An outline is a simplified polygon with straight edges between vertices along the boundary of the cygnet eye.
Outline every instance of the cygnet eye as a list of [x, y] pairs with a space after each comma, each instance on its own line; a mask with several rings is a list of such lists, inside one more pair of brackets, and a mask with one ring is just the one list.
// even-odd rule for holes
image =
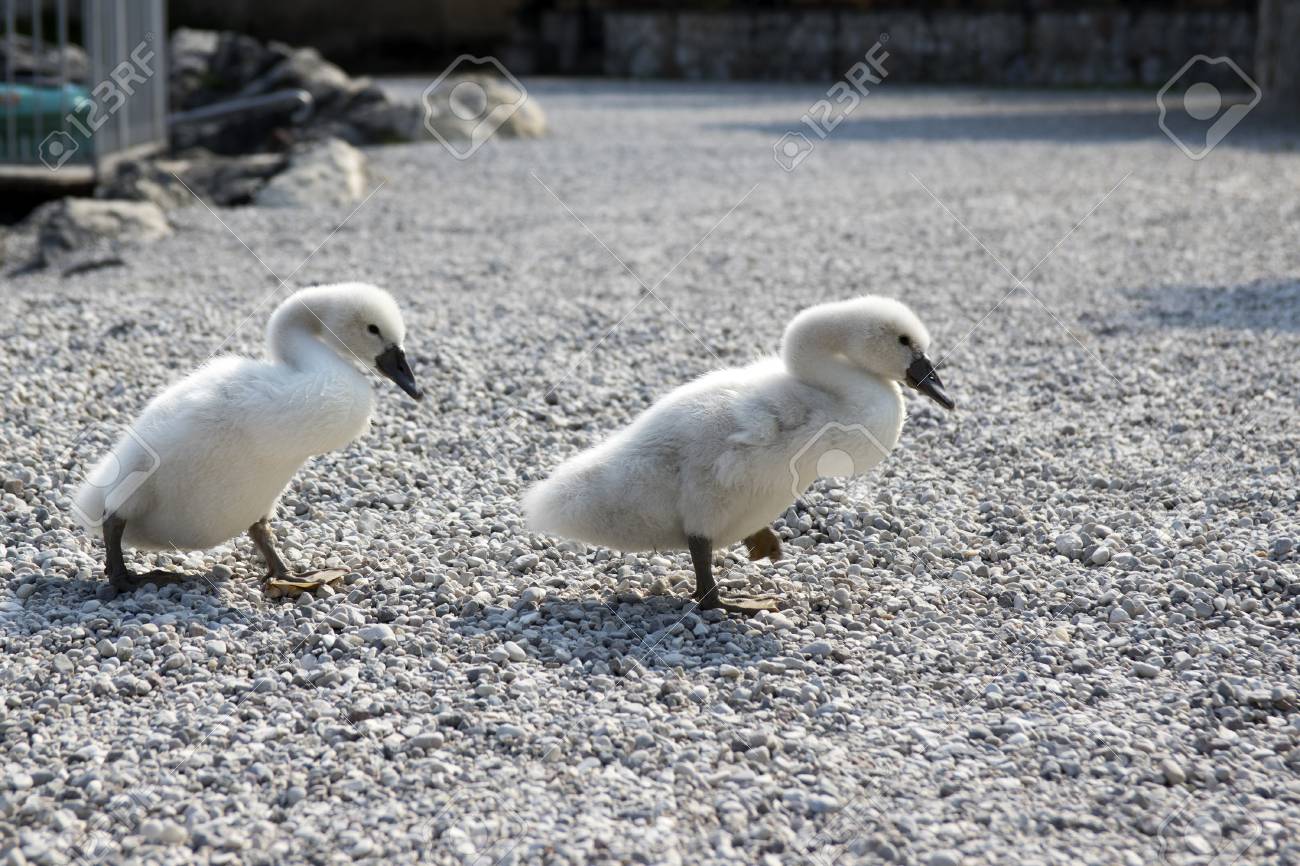
[[377, 325], [373, 324], [369, 324], [367, 329], [371, 334], [378, 335], [380, 334], [380, 330]]
[[899, 335], [899, 341], [901, 345], [907, 346], [911, 346], [911, 340], [909, 336], [905, 335]]

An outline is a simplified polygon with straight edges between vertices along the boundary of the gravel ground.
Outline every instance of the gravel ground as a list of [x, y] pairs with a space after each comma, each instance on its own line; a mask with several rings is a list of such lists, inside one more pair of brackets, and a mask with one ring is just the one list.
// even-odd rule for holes
[[[1300, 315], [1296, 133], [1251, 116], [1205, 161], [1192, 162], [1157, 130], [1151, 94], [1049, 94], [880, 87], [790, 174], [774, 164], [772, 145], [820, 95], [822, 88], [536, 82], [555, 134], [537, 142], [492, 141], [464, 163], [432, 144], [369, 151], [384, 186], [331, 236], [349, 210], [182, 209], [175, 237], [132, 252], [126, 266], [75, 276], [6, 276], [0, 318], [4, 538], [0, 542], [0, 863], [96, 863], [377, 862], [1097, 864], [1300, 863], [1300, 637], [1296, 428]], [[724, 586], [785, 595], [787, 610], [748, 621], [690, 613], [686, 555], [624, 555], [529, 534], [520, 524], [520, 489], [687, 378], [773, 350], [786, 319], [805, 304], [867, 291], [903, 297], [930, 326], [957, 414], [913, 398], [899, 449], [870, 478], [817, 484], [777, 525], [792, 554], [777, 566], [731, 560]], [[358, 444], [310, 463], [286, 492], [277, 532], [293, 560], [353, 569], [341, 589], [293, 602], [266, 602], [253, 585], [260, 566], [247, 540], [160, 562], [206, 575], [191, 585], [114, 597], [101, 580], [100, 550], [64, 512], [79, 460], [96, 451], [161, 386], [220, 349], [256, 352], [279, 280], [295, 286], [360, 278], [391, 287], [406, 307], [414, 367], [430, 396], [420, 405], [383, 386], [374, 429]]]

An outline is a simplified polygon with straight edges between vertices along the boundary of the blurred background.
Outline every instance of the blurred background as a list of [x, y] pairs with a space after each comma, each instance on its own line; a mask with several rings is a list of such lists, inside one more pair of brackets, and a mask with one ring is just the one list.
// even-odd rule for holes
[[572, 75], [713, 80], [832, 80], [883, 32], [893, 36], [895, 81], [1021, 85], [1114, 86], [1158, 84], [1192, 54], [1228, 55], [1250, 73], [1294, 87], [1300, 32], [1300, 3], [1283, 0], [1184, 0], [1172, 2], [1029, 0], [951, 0], [935, 2], [785, 0], [685, 3], [656, 0], [372, 0], [359, 15], [356, 4], [339, 0], [283, 0], [274, 4], [245, 0], [214, 4], [198, 0], [169, 3], [175, 25], [238, 30], [257, 37], [314, 45], [335, 61], [364, 72], [425, 71], [441, 67], [462, 52], [495, 54], [516, 74]]
[[[1233, 99], [1292, 115], [1300, 102], [1300, 0], [1174, 0], [1162, 3], [1044, 0], [954, 0], [905, 4], [873, 0], [674, 3], [656, 0], [372, 0], [360, 7], [349, 0], [172, 0], [0, 0], [0, 214], [0, 222], [12, 222], [55, 194], [93, 192], [102, 198], [141, 197], [135, 186], [112, 182], [121, 165], [148, 154], [242, 154], [286, 151], [297, 142], [334, 137], [353, 145], [390, 144], [427, 136], [470, 136], [460, 106], [443, 93], [445, 129], [432, 130], [436, 104], [396, 103], [395, 77], [429, 81], [449, 70], [494, 82], [522, 76], [716, 82], [835, 82], [876, 44], [888, 47], [890, 86], [923, 84], [1157, 92], [1197, 56], [1215, 60], [1190, 74], [1208, 96], [1207, 118], [1229, 111]], [[510, 92], [485, 90], [467, 110], [485, 115], [511, 100]], [[248, 203], [239, 179], [216, 194], [194, 193], [220, 205]], [[541, 135], [542, 120], [521, 114], [503, 134]], [[283, 166], [258, 164], [239, 168], [264, 180]], [[466, 69], [464, 55], [491, 59], [481, 70]]]

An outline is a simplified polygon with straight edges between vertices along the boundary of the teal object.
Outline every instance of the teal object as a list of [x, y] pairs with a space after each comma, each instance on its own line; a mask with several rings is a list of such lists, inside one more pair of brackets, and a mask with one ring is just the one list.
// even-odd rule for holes
[[72, 84], [51, 87], [16, 84], [0, 84], [0, 162], [27, 164], [92, 164], [91, 136], [89, 92], [81, 86]]

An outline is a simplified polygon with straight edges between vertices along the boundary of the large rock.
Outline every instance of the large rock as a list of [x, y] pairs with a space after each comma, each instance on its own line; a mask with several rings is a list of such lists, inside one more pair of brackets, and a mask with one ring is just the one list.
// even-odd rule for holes
[[273, 178], [255, 195], [256, 204], [274, 207], [307, 207], [351, 204], [363, 200], [369, 191], [365, 157], [355, 148], [340, 139], [330, 139], [320, 143], [309, 146], [292, 155], [287, 169]]
[[476, 75], [448, 79], [424, 94], [420, 108], [426, 135], [434, 131], [450, 140], [469, 140], [485, 123], [496, 128], [490, 134], [511, 138], [535, 138], [546, 134], [546, 120], [540, 106], [523, 90], [504, 80], [492, 77]]
[[356, 145], [419, 141], [431, 137], [430, 126], [446, 139], [469, 139], [487, 116], [501, 137], [533, 137], [545, 134], [546, 120], [537, 103], [506, 81], [486, 76], [469, 76], [445, 80], [420, 103], [393, 101], [367, 78], [353, 78], [309, 47], [296, 49], [276, 42], [265, 43], [241, 34], [198, 31], [181, 28], [172, 35], [170, 46], [172, 69], [170, 84], [173, 107], [189, 110], [236, 98], [255, 97], [283, 90], [304, 90], [314, 101], [309, 116], [292, 118], [286, 113], [245, 113], [177, 127], [172, 137], [178, 148], [200, 147], [222, 154], [281, 149], [298, 142], [337, 138]]
[[247, 84], [238, 95], [242, 97], [256, 96], [284, 89], [302, 89], [311, 94], [317, 112], [327, 112], [337, 104], [341, 104], [370, 85], [367, 79], [352, 79], [339, 67], [327, 61], [313, 48], [294, 49], [265, 73]]
[[211, 205], [228, 207], [251, 204], [267, 181], [285, 169], [289, 161], [287, 155], [273, 153], [229, 157], [206, 154], [190, 154], [185, 158], [128, 160], [117, 164], [112, 175], [96, 188], [98, 198], [150, 201], [165, 210], [191, 205], [199, 198]]
[[[31, 37], [14, 34], [8, 38], [0, 38], [0, 70], [12, 68], [14, 79], [19, 82], [37, 79], [58, 80], [66, 69], [67, 81], [85, 83], [89, 75], [89, 61], [86, 52], [76, 44], [70, 44], [62, 51], [47, 38], [39, 52], [35, 50]], [[13, 40], [13, 52], [9, 53], [9, 38]]]
[[153, 241], [171, 235], [172, 228], [162, 210], [152, 202], [69, 198], [65, 198], [41, 206], [28, 217], [28, 223], [36, 227], [39, 264], [65, 267], [107, 253], [115, 253], [125, 244]]
[[420, 102], [376, 100], [357, 106], [346, 115], [346, 123], [362, 142], [389, 143], [417, 141], [441, 136], [445, 140], [453, 142], [469, 142], [484, 121], [495, 127], [490, 134], [507, 138], [536, 138], [546, 134], [547, 122], [539, 105], [524, 91], [503, 80], [484, 76], [449, 79], [425, 94]]

